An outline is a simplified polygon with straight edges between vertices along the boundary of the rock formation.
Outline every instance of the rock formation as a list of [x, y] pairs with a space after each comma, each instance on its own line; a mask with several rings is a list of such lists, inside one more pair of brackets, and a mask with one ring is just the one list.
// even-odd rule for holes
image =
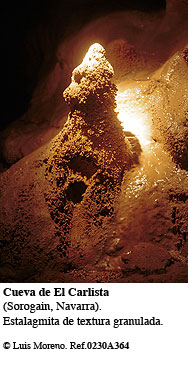
[[95, 262], [105, 248], [105, 236], [104, 232], [106, 225], [113, 213], [114, 201], [117, 195], [125, 169], [129, 169], [133, 161], [133, 155], [130, 144], [126, 139], [119, 121], [114, 110], [116, 106], [115, 100], [116, 88], [111, 81], [113, 74], [113, 69], [106, 59], [104, 48], [98, 44], [94, 44], [90, 48], [83, 61], [73, 72], [71, 83], [64, 93], [64, 97], [71, 110], [66, 124], [62, 132], [55, 141], [51, 149], [46, 172], [46, 176], [51, 182], [51, 189], [45, 196], [60, 239], [59, 250], [61, 256], [66, 256], [68, 251], [69, 258], [78, 264], [78, 259], [87, 263]]
[[188, 91], [188, 75], [187, 52], [187, 46], [184, 51], [175, 53], [164, 65], [160, 71], [160, 75], [156, 74], [153, 79], [146, 88], [145, 92], [148, 96], [151, 107], [152, 105], [154, 137], [158, 142], [162, 142], [167, 150], [169, 151], [175, 163], [176, 163], [182, 168], [188, 170]]
[[24, 158], [1, 175], [1, 226], [0, 235], [2, 252], [1, 261], [1, 270], [2, 280], [24, 281], [31, 280], [44, 280], [52, 270], [54, 276], [57, 270], [64, 271], [81, 267], [87, 264], [94, 265], [104, 252], [106, 244], [105, 237], [106, 229], [113, 214], [115, 201], [120, 188], [122, 178], [125, 170], [130, 168], [133, 163], [133, 155], [131, 145], [125, 137], [120, 123], [114, 111], [116, 104], [115, 99], [116, 87], [111, 81], [113, 74], [113, 69], [106, 59], [103, 47], [95, 43], [89, 50], [80, 66], [73, 71], [71, 83], [64, 93], [64, 97], [71, 110], [63, 130], [47, 145]]

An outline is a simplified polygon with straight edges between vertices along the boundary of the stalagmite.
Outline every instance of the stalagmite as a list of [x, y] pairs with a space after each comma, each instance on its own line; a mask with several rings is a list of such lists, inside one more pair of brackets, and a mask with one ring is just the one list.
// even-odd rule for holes
[[105, 251], [107, 227], [113, 215], [115, 200], [119, 192], [124, 171], [130, 169], [135, 157], [130, 144], [125, 137], [123, 130], [114, 110], [116, 106], [115, 98], [116, 92], [116, 87], [111, 81], [113, 70], [106, 58], [104, 48], [98, 44], [94, 44], [90, 48], [83, 61], [73, 72], [70, 86], [64, 92], [64, 97], [71, 110], [63, 130], [48, 144], [24, 158], [1, 175], [1, 225], [0, 236], [2, 249], [1, 264], [2, 281], [14, 280], [19, 281], [53, 279], [58, 271], [64, 271], [81, 267], [87, 264], [94, 265]]
[[52, 146], [46, 172], [47, 178], [52, 181], [51, 190], [45, 195], [61, 242], [58, 247], [60, 254], [64, 257], [68, 255], [72, 263], [77, 266], [82, 262], [89, 263], [95, 263], [104, 250], [105, 242], [105, 230], [113, 213], [115, 199], [119, 190], [124, 170], [129, 169], [133, 162], [133, 155], [130, 144], [125, 138], [123, 130], [114, 110], [116, 106], [115, 98], [116, 92], [116, 87], [111, 81], [113, 70], [106, 58], [104, 48], [98, 44], [94, 44], [90, 48], [81, 64], [73, 71], [71, 83], [63, 95], [71, 110], [64, 129]]

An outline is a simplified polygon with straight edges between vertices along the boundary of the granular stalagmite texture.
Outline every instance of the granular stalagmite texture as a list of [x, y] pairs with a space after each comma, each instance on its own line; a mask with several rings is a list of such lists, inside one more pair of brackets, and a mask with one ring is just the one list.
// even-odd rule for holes
[[70, 113], [64, 128], [50, 143], [42, 147], [18, 162], [0, 176], [0, 190], [1, 194], [0, 203], [0, 245], [1, 251], [0, 264], [0, 276], [2, 281], [35, 281], [62, 280], [62, 274], [71, 270], [80, 269], [88, 265], [92, 268], [105, 250], [107, 243], [105, 242], [110, 221], [113, 215], [115, 201], [119, 191], [124, 171], [129, 169], [133, 163], [135, 155], [131, 150], [131, 146], [125, 138], [121, 125], [114, 112], [116, 87], [110, 80], [114, 72], [105, 57], [104, 49], [99, 45], [92, 46], [82, 64], [74, 70], [71, 85], [64, 91], [64, 96], [71, 109]]
[[51, 187], [45, 196], [48, 203], [51, 216], [54, 221], [60, 241], [58, 248], [61, 257], [68, 257], [71, 263], [77, 267], [84, 263], [93, 263], [97, 261], [104, 249], [105, 241], [105, 231], [113, 214], [115, 199], [119, 190], [125, 168], [129, 169], [133, 162], [133, 155], [130, 144], [126, 139], [120, 123], [114, 111], [116, 105], [115, 101], [116, 87], [111, 81], [113, 74], [113, 69], [106, 59], [103, 47], [98, 44], [94, 44], [90, 48], [83, 61], [73, 72], [70, 86], [64, 92], [64, 97], [71, 110], [64, 128], [52, 144], [46, 168], [46, 175]]

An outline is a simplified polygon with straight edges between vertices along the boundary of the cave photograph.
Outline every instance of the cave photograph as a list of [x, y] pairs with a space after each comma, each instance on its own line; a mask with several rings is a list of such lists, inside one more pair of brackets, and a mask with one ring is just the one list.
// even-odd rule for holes
[[188, 1], [184, 0], [81, 0], [47, 1], [5, 2], [1, 3], [1, 88], [2, 92], [0, 134], [0, 279], [1, 283], [169, 283], [188, 283]]

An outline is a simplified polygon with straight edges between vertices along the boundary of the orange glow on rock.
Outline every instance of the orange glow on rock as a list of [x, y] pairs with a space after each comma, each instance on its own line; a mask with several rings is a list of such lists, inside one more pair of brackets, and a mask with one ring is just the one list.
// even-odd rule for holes
[[136, 135], [139, 140], [144, 150], [148, 144], [149, 145], [152, 141], [151, 136], [151, 116], [148, 110], [147, 110], [145, 98], [142, 93], [141, 88], [137, 86], [136, 87], [134, 82], [132, 85], [126, 86], [123, 91], [119, 91], [117, 95], [117, 105], [116, 112], [118, 113], [118, 117], [122, 124], [122, 126], [125, 131], [129, 131]]

